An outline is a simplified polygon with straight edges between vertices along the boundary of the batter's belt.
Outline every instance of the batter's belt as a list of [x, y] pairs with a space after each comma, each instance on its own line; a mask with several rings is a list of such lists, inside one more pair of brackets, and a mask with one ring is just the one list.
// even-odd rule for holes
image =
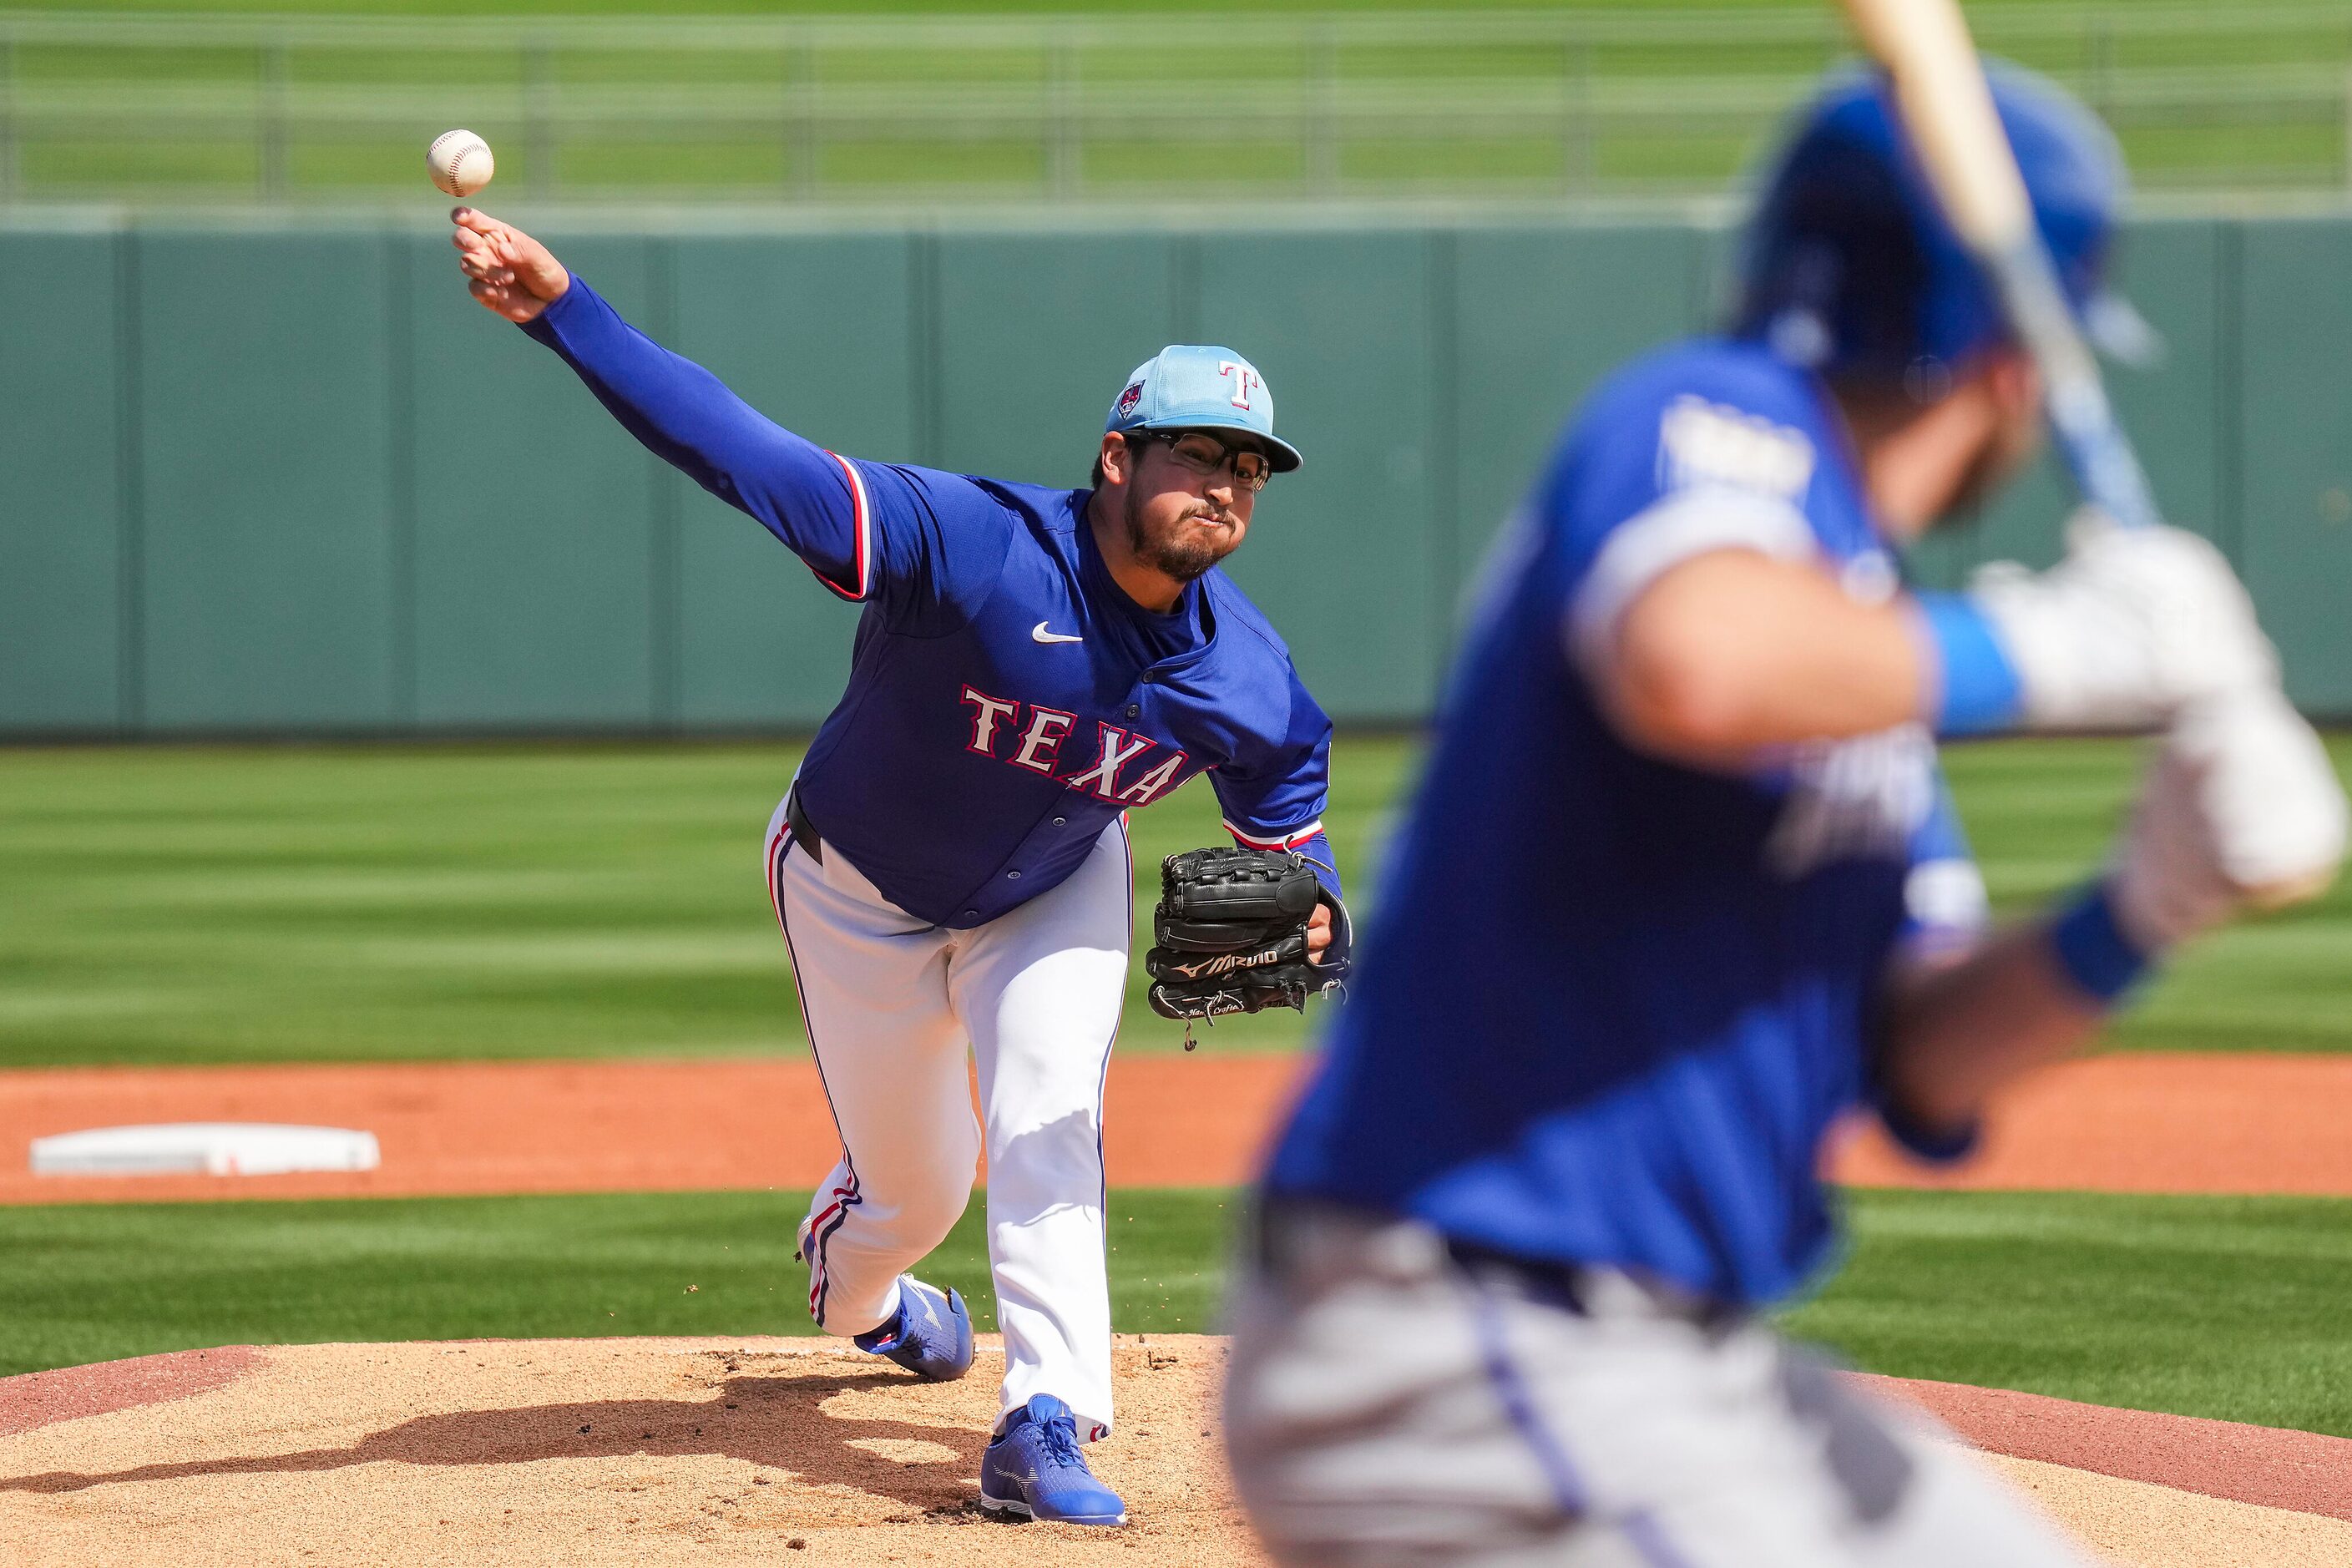
[[1477, 1279], [1499, 1284], [1519, 1296], [1588, 1317], [1628, 1307], [1717, 1332], [1746, 1321], [1744, 1310], [1663, 1281], [1606, 1268], [1526, 1258], [1444, 1235], [1422, 1223], [1324, 1201], [1263, 1197], [1255, 1222], [1255, 1251], [1261, 1267], [1274, 1279], [1329, 1279], [1349, 1274], [1418, 1274], [1448, 1264]]

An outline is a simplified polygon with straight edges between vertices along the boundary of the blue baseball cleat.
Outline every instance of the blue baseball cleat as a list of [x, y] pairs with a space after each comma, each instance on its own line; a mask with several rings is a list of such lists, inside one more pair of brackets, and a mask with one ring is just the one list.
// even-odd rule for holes
[[982, 1462], [979, 1501], [984, 1509], [1051, 1521], [1094, 1526], [1124, 1526], [1127, 1515], [1122, 1500], [1094, 1477], [1077, 1444], [1074, 1419], [1066, 1405], [1050, 1394], [1037, 1394], [1014, 1416], [1013, 1425], [986, 1447]]
[[944, 1382], [962, 1377], [973, 1362], [973, 1339], [968, 1311], [959, 1293], [951, 1289], [943, 1292], [906, 1274], [899, 1279], [900, 1304], [891, 1321], [853, 1339], [857, 1348], [884, 1356], [926, 1380]]

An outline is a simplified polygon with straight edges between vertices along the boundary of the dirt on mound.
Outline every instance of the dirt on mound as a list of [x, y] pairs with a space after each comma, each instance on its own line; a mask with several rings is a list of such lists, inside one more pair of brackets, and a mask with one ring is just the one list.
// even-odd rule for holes
[[2336, 1568], [2352, 1562], [2352, 1526], [2332, 1519], [2180, 1491], [2160, 1485], [2083, 1471], [2033, 1460], [1990, 1454], [1988, 1462], [2084, 1542], [2119, 1568]]
[[1055, 1563], [1233, 1566], [1263, 1563], [1231, 1500], [1210, 1419], [1224, 1349], [1213, 1339], [1154, 1335], [1117, 1341], [1119, 1435], [1089, 1451], [1100, 1474], [1127, 1499], [1134, 1523], [1124, 1531], [1000, 1522], [975, 1504], [978, 1456], [994, 1415], [1002, 1343], [989, 1336], [971, 1377], [950, 1384], [923, 1384], [836, 1340], [612, 1340], [300, 1346], [260, 1351], [226, 1382], [204, 1388], [158, 1375], [161, 1357], [129, 1363], [127, 1392], [84, 1388], [80, 1409], [62, 1403], [47, 1423], [0, 1440], [0, 1540], [12, 1564], [560, 1564], [973, 1563], [1044, 1551]]
[[[604, 1340], [308, 1346], [184, 1352], [0, 1381], [0, 1557], [24, 1565], [151, 1564], [562, 1564], [994, 1563], [1043, 1552], [1055, 1563], [1231, 1568], [1265, 1563], [1232, 1500], [1213, 1431], [1222, 1341], [1154, 1334], [1117, 1340], [1120, 1433], [1090, 1451], [1100, 1474], [1127, 1498], [1134, 1523], [1117, 1532], [997, 1521], [975, 1505], [978, 1456], [993, 1415], [1002, 1345], [987, 1338], [971, 1378], [927, 1385], [832, 1340]], [[1991, 1461], [2111, 1563], [2142, 1568], [2320, 1568], [2352, 1562], [2352, 1522], [2019, 1457]], [[2097, 1448], [2103, 1430], [2168, 1419], [2047, 1400], [2023, 1431], [2046, 1450], [2059, 1421], [2079, 1429], [2062, 1440]], [[2305, 1435], [2235, 1427], [2233, 1454], [2254, 1471]]]
[[252, 1346], [231, 1346], [209, 1350], [164, 1353], [31, 1373], [0, 1380], [0, 1438], [63, 1421], [187, 1397], [233, 1382], [245, 1374], [261, 1352]]
[[1859, 1375], [1864, 1385], [1922, 1405], [1961, 1436], [1984, 1449], [2015, 1458], [2269, 1508], [2325, 1516], [2352, 1525], [2352, 1439], [2213, 1419], [2109, 1407], [2026, 1393], [1939, 1382]]

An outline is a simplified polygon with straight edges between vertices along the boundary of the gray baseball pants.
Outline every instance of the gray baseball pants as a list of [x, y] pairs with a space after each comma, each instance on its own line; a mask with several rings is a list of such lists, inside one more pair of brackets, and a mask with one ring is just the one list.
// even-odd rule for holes
[[1240, 1494], [1277, 1563], [1301, 1568], [1419, 1568], [1429, 1564], [1565, 1568], [2093, 1568], [2094, 1561], [1927, 1417], [1865, 1396], [1754, 1319], [1712, 1316], [1612, 1271], [1577, 1271], [1571, 1292], [1513, 1267], [1462, 1259], [1427, 1227], [1329, 1210], [1282, 1207], [1261, 1218], [1267, 1236], [1237, 1298], [1224, 1418], [1230, 1458]]

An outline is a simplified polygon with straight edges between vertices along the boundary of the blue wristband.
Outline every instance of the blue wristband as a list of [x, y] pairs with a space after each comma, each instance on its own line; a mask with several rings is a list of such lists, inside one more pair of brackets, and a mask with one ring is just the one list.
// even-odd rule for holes
[[2138, 949], [2120, 928], [2108, 883], [2102, 881], [2086, 888], [2060, 910], [2049, 929], [2053, 952], [2062, 970], [2083, 991], [2105, 1006], [2116, 1004], [2148, 972], [2154, 956]]
[[1940, 688], [1934, 724], [1937, 734], [1948, 736], [1978, 734], [2008, 727], [2017, 716], [2021, 698], [2018, 675], [1981, 610], [1966, 595], [1931, 592], [1916, 595], [1921, 623], [1937, 662]]

